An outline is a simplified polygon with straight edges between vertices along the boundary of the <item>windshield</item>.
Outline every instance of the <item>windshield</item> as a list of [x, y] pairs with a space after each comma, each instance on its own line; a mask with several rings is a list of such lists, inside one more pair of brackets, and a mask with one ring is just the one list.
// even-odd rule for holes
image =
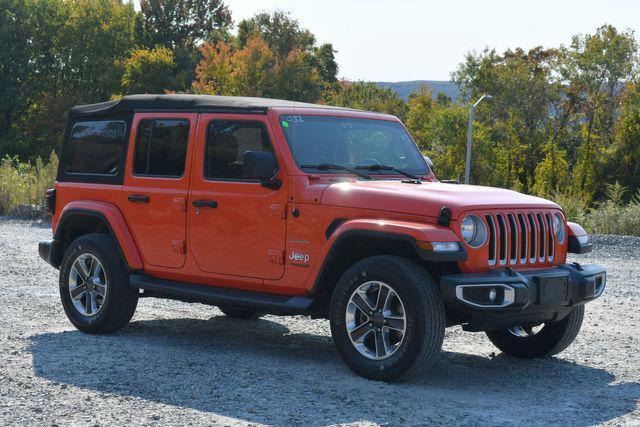
[[[304, 115], [280, 115], [280, 125], [285, 135], [290, 149], [298, 166], [307, 169], [314, 165], [338, 165], [353, 169], [375, 165], [384, 165], [416, 175], [427, 175], [429, 171], [425, 161], [413, 140], [401, 124], [389, 121], [353, 118]], [[389, 175], [399, 174], [395, 170], [376, 169], [376, 174]], [[319, 168], [326, 173], [344, 173], [344, 171], [336, 168]]]

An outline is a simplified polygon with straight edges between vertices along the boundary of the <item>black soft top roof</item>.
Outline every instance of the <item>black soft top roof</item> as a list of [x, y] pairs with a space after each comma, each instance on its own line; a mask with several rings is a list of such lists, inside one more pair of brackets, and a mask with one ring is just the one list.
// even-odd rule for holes
[[345, 108], [275, 99], [251, 97], [237, 97], [225, 96], [173, 94], [169, 95], [129, 95], [117, 100], [73, 107], [70, 112], [72, 117], [85, 116], [94, 116], [132, 112], [136, 110], [150, 111], [159, 110], [190, 110], [194, 111], [201, 110], [244, 111], [255, 111], [264, 112], [270, 108], [279, 107], [289, 107], [335, 109], [349, 110]]

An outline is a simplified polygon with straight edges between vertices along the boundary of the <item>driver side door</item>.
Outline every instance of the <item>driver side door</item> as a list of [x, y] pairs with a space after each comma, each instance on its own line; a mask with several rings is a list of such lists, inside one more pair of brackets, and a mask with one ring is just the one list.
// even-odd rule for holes
[[[286, 225], [286, 191], [284, 187], [277, 189], [264, 188], [258, 180], [243, 178], [243, 156], [246, 151], [268, 151], [274, 154], [273, 135], [265, 116], [256, 116], [225, 114], [201, 114], [197, 136], [197, 149], [193, 164], [188, 222], [190, 250], [199, 268], [204, 272], [227, 275], [266, 279], [278, 279], [283, 275]], [[284, 173], [280, 169], [277, 174]]]

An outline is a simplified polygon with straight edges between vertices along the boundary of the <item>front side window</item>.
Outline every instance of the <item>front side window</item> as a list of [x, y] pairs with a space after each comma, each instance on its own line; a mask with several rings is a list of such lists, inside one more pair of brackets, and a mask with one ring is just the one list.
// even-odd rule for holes
[[[331, 164], [355, 168], [365, 168], [374, 165], [384, 165], [416, 175], [427, 175], [429, 171], [425, 161], [413, 140], [401, 124], [389, 121], [343, 117], [300, 115], [281, 115], [280, 124], [288, 144], [298, 166], [306, 170], [314, 168], [310, 166]], [[378, 174], [395, 174], [388, 169], [378, 170]]]
[[261, 122], [230, 120], [214, 120], [208, 124], [207, 134], [204, 173], [206, 179], [235, 180], [249, 180], [244, 172], [244, 154], [249, 151], [265, 151], [273, 154], [273, 149], [265, 125]]
[[75, 123], [72, 129], [64, 158], [64, 172], [74, 174], [85, 174], [114, 176], [118, 174], [125, 145], [126, 123], [122, 121], [88, 121]]
[[138, 125], [134, 161], [134, 174], [145, 176], [171, 177], [175, 178], [183, 176], [186, 162], [186, 156], [189, 134], [189, 121], [184, 119], [156, 119], [152, 120], [142, 120]]

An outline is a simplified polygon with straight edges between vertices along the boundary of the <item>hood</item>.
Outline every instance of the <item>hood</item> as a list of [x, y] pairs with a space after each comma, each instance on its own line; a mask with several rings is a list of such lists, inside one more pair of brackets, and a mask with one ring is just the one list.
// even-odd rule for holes
[[491, 187], [433, 182], [425, 181], [421, 184], [414, 184], [393, 180], [378, 180], [374, 181], [341, 182], [329, 185], [322, 194], [321, 203], [328, 205], [389, 211], [410, 214], [438, 217], [442, 207], [447, 205], [451, 210], [452, 218], [456, 219], [462, 212], [478, 209], [535, 208], [560, 209], [558, 205], [548, 200], [533, 196], [526, 195], [515, 191]]

